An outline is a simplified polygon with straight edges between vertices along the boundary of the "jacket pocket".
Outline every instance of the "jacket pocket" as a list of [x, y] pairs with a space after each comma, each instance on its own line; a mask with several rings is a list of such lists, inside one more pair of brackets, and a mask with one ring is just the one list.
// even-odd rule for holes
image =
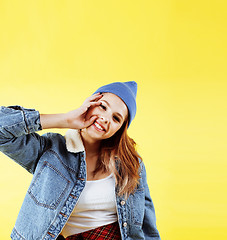
[[41, 206], [45, 208], [54, 209], [56, 209], [61, 200], [68, 188], [70, 183], [70, 181], [65, 178], [65, 176], [60, 173], [54, 166], [49, 163], [45, 161], [42, 166], [41, 168], [35, 176], [28, 190], [28, 193], [37, 205]]

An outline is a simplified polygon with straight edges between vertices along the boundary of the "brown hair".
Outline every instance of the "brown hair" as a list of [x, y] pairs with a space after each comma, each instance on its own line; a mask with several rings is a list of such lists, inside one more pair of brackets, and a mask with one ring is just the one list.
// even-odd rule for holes
[[140, 175], [139, 177], [140, 166], [139, 159], [142, 161], [141, 157], [140, 157], [135, 148], [136, 144], [134, 140], [128, 136], [127, 131], [128, 125], [128, 121], [125, 121], [120, 129], [111, 137], [102, 141], [100, 151], [99, 162], [98, 160], [94, 175], [100, 170], [104, 172], [109, 170], [113, 172], [115, 177], [117, 188], [118, 186], [118, 193], [120, 196], [125, 195], [126, 199], [131, 193], [133, 193], [137, 186]]

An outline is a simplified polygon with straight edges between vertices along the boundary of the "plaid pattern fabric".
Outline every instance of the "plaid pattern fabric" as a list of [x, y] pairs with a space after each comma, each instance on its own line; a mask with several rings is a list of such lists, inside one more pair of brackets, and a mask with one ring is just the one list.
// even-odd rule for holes
[[85, 232], [67, 237], [66, 240], [120, 240], [121, 238], [119, 226], [117, 221], [114, 223], [110, 224], [99, 227]]

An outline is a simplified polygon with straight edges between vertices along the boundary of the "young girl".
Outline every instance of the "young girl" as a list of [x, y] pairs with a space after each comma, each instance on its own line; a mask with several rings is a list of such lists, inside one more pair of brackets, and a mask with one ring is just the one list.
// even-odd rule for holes
[[[136, 100], [137, 86], [136, 82], [115, 82], [101, 87], [91, 96], [87, 98], [80, 108], [64, 114], [41, 114], [33, 109], [26, 109], [20, 106], [0, 107], [0, 150], [34, 175], [26, 195], [15, 225], [10, 236], [14, 240], [68, 239], [66, 240], [85, 239], [129, 239], [146, 239], [159, 240], [160, 236], [156, 226], [155, 214], [147, 183], [145, 166], [135, 149], [135, 143], [127, 134], [127, 129], [136, 115]], [[36, 131], [48, 128], [69, 128], [65, 136], [54, 133], [49, 133], [39, 136]]]

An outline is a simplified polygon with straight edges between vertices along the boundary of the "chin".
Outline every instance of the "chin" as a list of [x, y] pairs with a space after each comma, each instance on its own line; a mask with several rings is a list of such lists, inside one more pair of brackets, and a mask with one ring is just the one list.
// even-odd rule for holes
[[103, 139], [105, 139], [105, 138], [101, 132], [97, 132], [93, 129], [90, 127], [87, 128], [83, 130], [84, 136], [86, 135], [87, 137], [94, 140], [99, 141]]

